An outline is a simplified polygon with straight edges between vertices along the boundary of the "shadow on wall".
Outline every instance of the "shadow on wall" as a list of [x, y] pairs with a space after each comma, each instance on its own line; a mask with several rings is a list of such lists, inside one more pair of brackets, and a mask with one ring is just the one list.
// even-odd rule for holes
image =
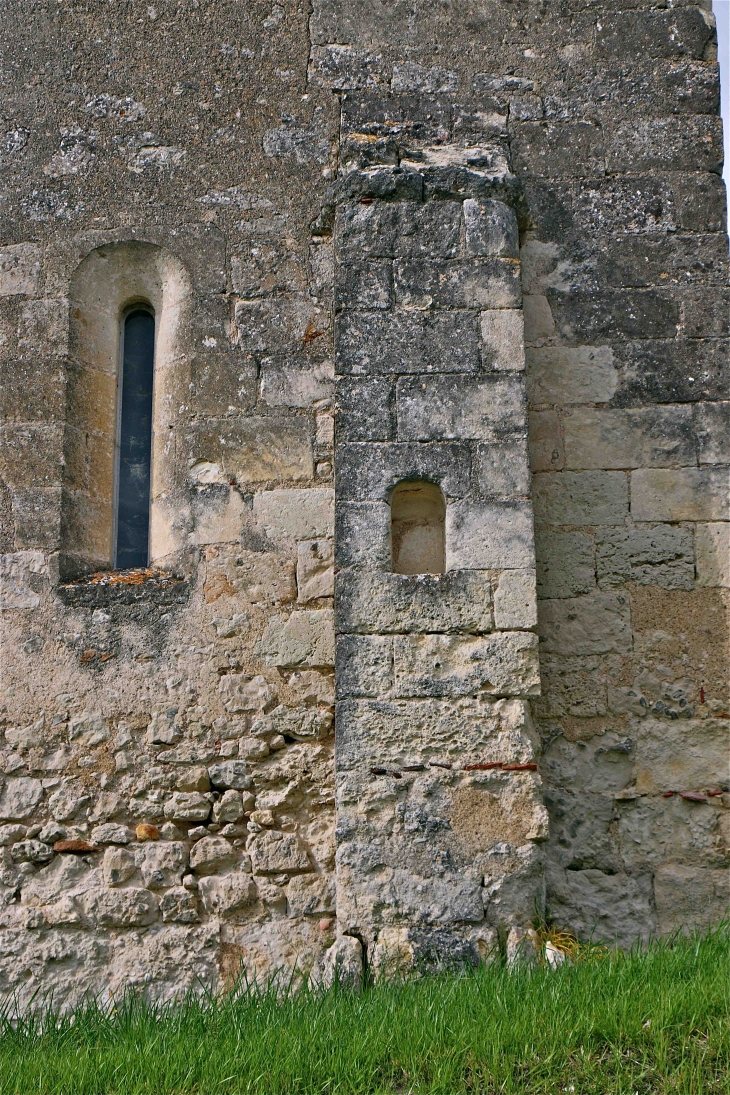
[[440, 574], [445, 572], [445, 525], [446, 509], [444, 496], [439, 486], [431, 482], [414, 480], [400, 482], [393, 491], [391, 499], [391, 543], [393, 572], [403, 574]]
[[115, 449], [119, 425], [119, 391], [122, 321], [136, 303], [151, 309], [155, 317], [155, 331], [150, 508], [149, 561], [157, 564], [176, 556], [184, 544], [187, 508], [179, 494], [174, 455], [177, 411], [187, 394], [188, 370], [185, 366], [184, 343], [191, 296], [190, 278], [178, 257], [151, 243], [132, 241], [101, 246], [90, 253], [76, 269], [70, 284], [70, 345], [64, 449], [65, 468], [62, 510], [62, 576], [71, 577], [115, 564]]

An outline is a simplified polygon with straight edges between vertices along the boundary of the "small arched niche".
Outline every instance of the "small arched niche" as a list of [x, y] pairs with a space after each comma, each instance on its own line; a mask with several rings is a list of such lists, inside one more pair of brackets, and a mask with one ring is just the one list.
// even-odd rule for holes
[[393, 572], [403, 574], [439, 574], [445, 572], [445, 524], [446, 508], [444, 496], [439, 486], [429, 481], [410, 480], [399, 483], [393, 491], [391, 499], [391, 548]]
[[[150, 564], [174, 557], [182, 546], [182, 516], [174, 457], [179, 405], [185, 401], [187, 381], [182, 345], [185, 313], [190, 297], [189, 277], [179, 258], [157, 245], [138, 241], [106, 244], [90, 252], [75, 270], [70, 283], [70, 338], [64, 456], [65, 460], [62, 518], [62, 574], [72, 576], [93, 570], [129, 565], [130, 554], [117, 554], [124, 473], [124, 371], [125, 340], [144, 338], [145, 326], [149, 354], [150, 321], [153, 326], [153, 364], [150, 390], [132, 413], [138, 416], [147, 397], [147, 423], [133, 422], [126, 439], [147, 446], [147, 454], [131, 472], [146, 475], [147, 502], [137, 500], [137, 506], [148, 505], [147, 557]], [[139, 565], [142, 556], [138, 550], [133, 565]]]

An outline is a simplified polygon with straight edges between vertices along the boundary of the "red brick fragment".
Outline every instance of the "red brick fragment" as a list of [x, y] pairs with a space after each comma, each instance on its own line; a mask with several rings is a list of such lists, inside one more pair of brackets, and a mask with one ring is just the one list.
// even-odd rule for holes
[[82, 839], [66, 839], [55, 842], [53, 846], [54, 851], [60, 853], [85, 853], [97, 851], [99, 846]]

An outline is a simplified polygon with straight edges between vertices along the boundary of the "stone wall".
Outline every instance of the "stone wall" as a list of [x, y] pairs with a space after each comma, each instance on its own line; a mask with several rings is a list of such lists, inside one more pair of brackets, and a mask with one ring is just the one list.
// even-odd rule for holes
[[[508, 0], [357, 5], [340, 0], [136, 4], [94, 5], [8, 7], [0, 173], [0, 540], [3, 615], [0, 810], [0, 994], [52, 992], [58, 1004], [140, 985], [162, 998], [199, 982], [219, 989], [237, 976], [330, 970], [342, 960], [382, 968], [431, 956], [473, 961], [522, 934], [537, 911], [582, 934], [623, 942], [719, 918], [730, 902], [729, 506], [727, 260], [714, 35], [709, 4]], [[100, 363], [101, 270], [122, 253], [170, 318], [155, 406], [152, 572], [136, 584], [87, 575], [104, 562], [105, 460], [111, 367]], [[440, 483], [446, 499], [447, 573], [433, 577], [390, 574], [388, 499], [397, 481], [417, 476]], [[334, 748], [335, 632], [337, 636], [338, 747]], [[535, 659], [534, 572], [536, 567], [539, 668]], [[528, 431], [533, 476], [524, 471]]]

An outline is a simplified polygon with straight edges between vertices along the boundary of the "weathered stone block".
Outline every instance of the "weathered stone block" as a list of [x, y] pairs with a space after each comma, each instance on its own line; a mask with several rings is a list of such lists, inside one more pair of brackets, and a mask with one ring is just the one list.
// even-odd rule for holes
[[441, 201], [421, 204], [409, 203], [398, 203], [398, 228], [395, 243], [395, 254], [400, 257], [427, 259], [452, 259], [458, 252], [462, 210], [461, 202]]
[[[730, 727], [727, 720], [719, 718], [669, 720], [647, 717], [642, 723], [636, 758], [636, 788], [643, 793], [702, 789], [730, 783]], [[710, 809], [698, 803], [697, 808]]]
[[711, 116], [690, 118], [673, 115], [668, 118], [640, 118], [622, 122], [611, 128], [606, 140], [606, 166], [609, 173], [679, 171], [697, 170], [715, 172], [719, 171], [723, 162], [722, 143], [722, 125], [720, 119]]
[[4, 781], [4, 785], [0, 791], [0, 821], [21, 821], [31, 816], [43, 796], [43, 789], [40, 779], [22, 777], [11, 777]]
[[329, 709], [305, 707], [291, 708], [281, 704], [269, 714], [257, 718], [251, 728], [252, 735], [269, 739], [284, 736], [299, 741], [318, 741], [328, 736], [332, 729], [332, 714]]
[[308, 345], [315, 331], [320, 337], [328, 332], [330, 323], [327, 309], [315, 303], [307, 296], [291, 294], [274, 300], [238, 300], [235, 305], [235, 325], [238, 336], [238, 348], [247, 354], [296, 354]]
[[605, 172], [605, 163], [602, 132], [599, 126], [589, 121], [554, 123], [523, 122], [514, 128], [515, 135], [511, 143], [513, 169], [518, 175], [553, 177], [564, 177], [568, 176], [589, 177], [602, 176]]
[[224, 919], [243, 913], [256, 901], [257, 889], [251, 876], [240, 872], [233, 872], [219, 876], [208, 876], [200, 879], [199, 890], [205, 912], [210, 916], [216, 916]]
[[157, 920], [159, 913], [158, 899], [148, 890], [134, 887], [124, 889], [112, 890], [93, 890], [81, 895], [79, 899], [87, 916], [91, 917], [101, 928], [121, 928], [146, 926]]
[[140, 867], [145, 887], [152, 890], [167, 888], [180, 884], [188, 861], [188, 852], [185, 844], [178, 841], [163, 841], [144, 844]]
[[271, 407], [309, 407], [318, 401], [332, 399], [334, 387], [334, 366], [331, 360], [314, 361], [303, 355], [298, 357], [292, 355], [284, 359], [267, 358], [262, 361], [260, 371], [261, 398]]
[[539, 693], [539, 669], [537, 655], [537, 635], [515, 632], [478, 638], [451, 636], [396, 636], [394, 640], [395, 694], [402, 697], [433, 696], [460, 696], [482, 691], [497, 695], [530, 696]]
[[565, 456], [563, 434], [563, 416], [555, 410], [532, 410], [529, 415], [529, 434], [530, 464], [533, 472], [560, 471], [565, 467]]
[[579, 937], [626, 947], [632, 945], [638, 938], [648, 941], [656, 929], [656, 920], [652, 905], [652, 874], [630, 876], [622, 873], [610, 874], [595, 869], [569, 870], [551, 869], [547, 876], [547, 893], [546, 908], [549, 915], [561, 923], [570, 923]]
[[448, 505], [446, 516], [446, 557], [448, 570], [471, 569], [521, 569], [534, 567], [534, 549], [532, 508], [528, 502], [482, 502], [465, 500]]
[[395, 438], [395, 387], [389, 379], [378, 377], [340, 377], [337, 383], [337, 399], [336, 432], [338, 442], [351, 441], [387, 441]]
[[337, 320], [336, 355], [337, 371], [344, 374], [371, 374], [453, 372], [476, 371], [480, 366], [478, 313], [460, 310], [450, 313], [423, 314], [412, 311], [342, 313]]
[[505, 498], [528, 497], [531, 489], [531, 476], [526, 442], [519, 441], [494, 444], [478, 444], [474, 459], [474, 474], [476, 493], [481, 497], [501, 497]]
[[338, 699], [354, 696], [379, 697], [386, 695], [390, 691], [393, 681], [392, 637], [338, 634], [336, 644], [336, 687]]
[[637, 521], [730, 521], [730, 468], [706, 466], [698, 468], [658, 469], [640, 469], [631, 473], [631, 516]]
[[541, 649], [548, 653], [567, 655], [601, 654], [610, 652], [626, 653], [632, 648], [632, 633], [629, 601], [626, 596], [597, 592], [580, 597], [541, 601], [540, 624]]
[[407, 441], [423, 440], [474, 439], [498, 441], [526, 436], [526, 400], [524, 386], [520, 378], [510, 378], [485, 376], [477, 378], [463, 375], [402, 378], [397, 382], [398, 440]]
[[628, 514], [628, 485], [627, 476], [621, 472], [603, 471], [587, 471], [583, 472], [563, 472], [556, 474], [538, 474], [533, 477], [533, 496], [536, 524], [563, 525], [610, 525], [623, 524]]
[[699, 461], [700, 465], [730, 464], [730, 401], [697, 404], [694, 409]]
[[589, 408], [574, 408], [563, 416], [563, 424], [566, 464], [569, 469], [611, 469], [647, 467], [686, 466], [696, 463], [695, 446], [691, 405], [672, 405], [666, 406], [619, 410]]
[[404, 308], [466, 309], [517, 309], [521, 304], [520, 264], [513, 259], [490, 258], [470, 261], [451, 261], [431, 262], [408, 260], [397, 260], [394, 267], [395, 301]]
[[175, 792], [165, 804], [164, 809], [165, 818], [175, 821], [192, 821], [202, 822], [207, 820], [211, 809], [211, 802], [198, 792]]
[[525, 350], [524, 319], [522, 311], [518, 309], [490, 309], [481, 312], [480, 322], [482, 345], [482, 359], [485, 367], [497, 371], [523, 371], [525, 367]]
[[469, 254], [477, 256], [494, 256], [519, 259], [519, 244], [517, 223], [514, 211], [501, 201], [466, 199], [463, 208], [466, 236], [466, 249]]
[[252, 787], [252, 780], [245, 761], [229, 760], [224, 760], [211, 765], [208, 770], [210, 781], [215, 787], [225, 789], [248, 790]]
[[297, 544], [297, 576], [298, 602], [304, 603], [324, 597], [333, 597], [334, 590], [333, 544], [331, 540], [307, 540]]
[[330, 488], [310, 488], [304, 489], [261, 491], [254, 495], [253, 512], [256, 522], [272, 540], [308, 540], [331, 537], [334, 525], [334, 491]]
[[454, 631], [480, 633], [492, 630], [491, 592], [489, 575], [485, 572], [452, 570], [440, 575], [423, 574], [415, 575], [345, 571], [338, 572], [335, 618], [338, 632], [349, 633], [449, 632]]
[[531, 347], [526, 352], [527, 391], [532, 404], [577, 404], [593, 402], [600, 403], [610, 401], [618, 386], [618, 373], [613, 361], [613, 353], [610, 346], [592, 346], [562, 347]]
[[204, 837], [193, 845], [190, 852], [190, 867], [198, 876], [205, 876], [228, 870], [233, 866], [237, 858], [237, 853], [230, 843], [225, 838], [214, 836]]
[[266, 830], [251, 837], [247, 846], [252, 861], [254, 873], [261, 874], [308, 871], [312, 870], [306, 850], [301, 846], [295, 833], [284, 833], [277, 830]]
[[670, 934], [678, 931], [701, 930], [724, 919], [730, 906], [730, 875], [724, 870], [667, 863], [658, 868], [654, 877], [654, 889], [657, 911], [658, 929], [661, 934]]
[[389, 309], [394, 302], [392, 264], [384, 260], [372, 260], [366, 262], [341, 264], [337, 267], [335, 285], [335, 308], [339, 310], [347, 308], [374, 309], [378, 310]]
[[195, 895], [182, 887], [173, 887], [162, 895], [160, 901], [160, 909], [163, 922], [181, 923], [190, 924], [194, 923], [199, 919], [197, 901]]
[[697, 524], [695, 528], [695, 540], [697, 579], [698, 585], [709, 587], [715, 586], [730, 587], [730, 523], [714, 523], [712, 524]]
[[267, 666], [295, 668], [304, 666], [315, 667], [330, 667], [334, 665], [334, 622], [332, 609], [294, 611], [289, 618], [280, 617], [270, 620], [257, 647], [257, 651]]
[[690, 529], [666, 525], [657, 525], [648, 527], [641, 526], [631, 529], [616, 527], [598, 529], [596, 537], [596, 564], [599, 587], [609, 589], [632, 582], [648, 585], [655, 584], [667, 589], [692, 589], [694, 584], [694, 555], [692, 534]]
[[291, 879], [286, 889], [288, 912], [289, 916], [324, 915], [335, 913], [335, 892], [334, 879], [327, 875], [298, 875]]
[[22, 243], [0, 249], [0, 296], [18, 295], [35, 296], [37, 292], [41, 267], [41, 248], [34, 244]]
[[336, 457], [338, 492], [338, 507], [344, 501], [385, 501], [396, 484], [402, 480], [415, 479], [426, 479], [438, 482], [447, 498], [461, 498], [469, 492], [471, 456], [468, 446], [457, 442], [424, 444], [414, 443], [370, 444], [364, 443], [348, 443], [340, 445]]
[[391, 523], [390, 508], [386, 502], [349, 502], [339, 501], [336, 514], [335, 563], [338, 569], [350, 567], [364, 567], [377, 570], [391, 570], [391, 558], [390, 527]]
[[261, 417], [195, 427], [189, 438], [190, 466], [203, 462], [220, 465], [226, 473], [241, 483], [261, 483], [272, 480], [302, 481], [313, 478], [313, 462], [311, 440], [308, 424], [304, 419], [266, 418]]
[[496, 630], [531, 629], [537, 627], [536, 577], [533, 568], [523, 570], [504, 570], [500, 572], [494, 592], [494, 625]]
[[365, 257], [394, 257], [399, 208], [395, 203], [375, 202], [371, 204], [343, 204], [338, 207], [335, 222], [335, 248], [341, 262], [360, 261]]

